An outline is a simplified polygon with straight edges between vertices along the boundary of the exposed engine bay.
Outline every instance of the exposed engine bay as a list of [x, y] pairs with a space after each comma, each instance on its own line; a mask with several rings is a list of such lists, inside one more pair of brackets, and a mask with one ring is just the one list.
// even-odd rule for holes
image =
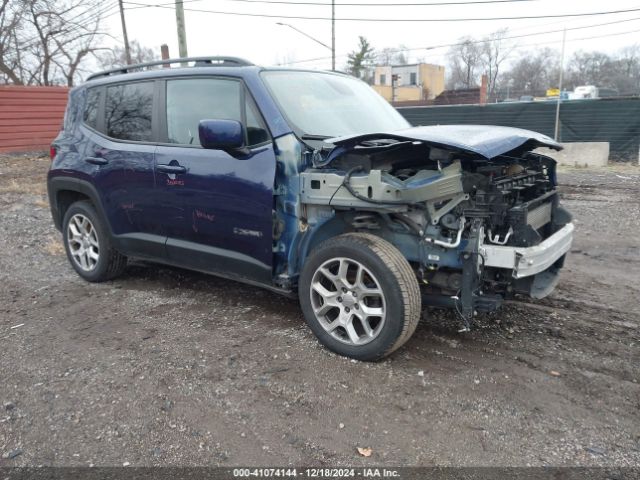
[[[537, 147], [562, 148], [552, 140], [536, 133], [500, 127], [465, 127], [467, 141], [482, 134], [481, 141], [464, 143], [433, 140], [434, 134], [451, 137], [439, 127], [424, 127], [408, 130], [412, 136], [380, 134], [329, 140], [332, 148], [316, 149], [313, 154], [313, 166], [300, 173], [301, 186], [300, 195], [310, 222], [331, 212], [353, 231], [369, 231], [388, 240], [398, 248], [414, 267], [422, 286], [424, 304], [455, 308], [463, 321], [463, 329], [469, 328], [476, 313], [498, 309], [505, 299], [519, 292], [539, 299], [549, 294], [557, 283], [558, 272], [570, 247], [573, 227], [570, 214], [560, 206], [556, 185], [555, 160], [531, 151]], [[486, 130], [492, 128], [495, 135], [486, 136]], [[518, 134], [521, 141], [512, 141]]]

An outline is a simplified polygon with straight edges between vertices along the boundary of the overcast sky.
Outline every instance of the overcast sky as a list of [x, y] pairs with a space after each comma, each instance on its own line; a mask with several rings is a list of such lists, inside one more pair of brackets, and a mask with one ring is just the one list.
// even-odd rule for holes
[[[567, 31], [567, 56], [579, 49], [612, 52], [623, 46], [640, 42], [640, 0], [612, 0], [605, 2], [593, 0], [536, 0], [487, 4], [402, 6], [397, 3], [434, 3], [446, 1], [466, 3], [461, 0], [336, 0], [336, 42], [337, 68], [342, 69], [346, 62], [346, 54], [356, 48], [359, 35], [366, 37], [376, 49], [405, 45], [410, 48], [435, 46], [454, 42], [463, 35], [481, 37], [500, 28], [509, 28], [510, 35], [519, 35], [627, 20], [621, 23]], [[284, 62], [329, 57], [325, 59], [295, 64], [300, 67], [326, 69], [330, 68], [330, 51], [288, 27], [280, 26], [276, 22], [288, 23], [329, 45], [331, 41], [331, 21], [324, 20], [248, 17], [191, 11], [191, 9], [288, 16], [331, 17], [331, 5], [325, 0], [294, 0], [298, 3], [313, 2], [323, 5], [303, 5], [276, 3], [258, 3], [236, 0], [184, 0], [189, 56], [222, 55], [240, 56], [260, 65], [274, 65]], [[138, 8], [125, 0], [127, 26], [130, 40], [138, 40], [141, 44], [159, 50], [161, 43], [167, 43], [172, 57], [178, 57], [175, 11], [170, 0], [130, 0], [138, 4], [162, 4], [167, 8]], [[569, 14], [620, 10], [638, 9], [632, 12], [580, 17], [483, 21], [380, 22], [339, 20], [345, 18], [390, 19], [431, 19], [509, 17]], [[562, 32], [514, 39], [518, 46], [515, 55], [522, 54], [536, 45], [560, 49]], [[410, 59], [444, 64], [447, 48], [412, 50]], [[120, 19], [115, 6], [106, 21], [110, 33], [118, 39], [122, 39]], [[346, 3], [355, 4], [396, 3], [391, 6], [355, 6], [339, 5]]]

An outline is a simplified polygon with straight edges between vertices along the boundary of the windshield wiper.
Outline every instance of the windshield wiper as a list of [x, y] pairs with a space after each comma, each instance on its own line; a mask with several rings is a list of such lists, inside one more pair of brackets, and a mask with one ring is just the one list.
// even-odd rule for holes
[[301, 139], [306, 140], [316, 140], [320, 141], [332, 138], [332, 136], [322, 135], [307, 134], [303, 134], [302, 136], [301, 134]]

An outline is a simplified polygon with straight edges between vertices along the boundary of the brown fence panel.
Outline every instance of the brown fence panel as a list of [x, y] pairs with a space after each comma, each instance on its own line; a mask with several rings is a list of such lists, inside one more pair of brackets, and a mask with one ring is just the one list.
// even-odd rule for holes
[[61, 127], [67, 102], [68, 88], [64, 87], [16, 86], [0, 86], [0, 152], [12, 152], [42, 150], [48, 150], [50, 143], [57, 135]]

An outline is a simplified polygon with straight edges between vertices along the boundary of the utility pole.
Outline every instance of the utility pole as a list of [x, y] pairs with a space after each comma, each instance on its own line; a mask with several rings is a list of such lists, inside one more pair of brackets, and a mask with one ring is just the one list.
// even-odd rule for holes
[[332, 0], [332, 38], [331, 46], [332, 56], [332, 71], [335, 71], [335, 0]]
[[555, 129], [554, 140], [557, 141], [559, 140], [560, 126], [560, 106], [562, 94], [563, 82], [563, 75], [565, 54], [566, 34], [566, 26], [563, 32], [561, 55], [561, 58], [559, 80], [559, 93], [557, 101], [556, 109], [555, 122]]
[[[175, 0], [176, 21], [178, 38], [179, 56], [180, 58], [184, 58], [188, 57], [187, 48], [186, 32], [185, 27], [184, 9], [182, 0]], [[186, 67], [186, 62], [181, 65]]]
[[127, 31], [126, 26], [124, 11], [123, 2], [122, 0], [118, 0], [120, 12], [121, 21], [124, 40], [126, 62], [129, 66], [132, 63]]

